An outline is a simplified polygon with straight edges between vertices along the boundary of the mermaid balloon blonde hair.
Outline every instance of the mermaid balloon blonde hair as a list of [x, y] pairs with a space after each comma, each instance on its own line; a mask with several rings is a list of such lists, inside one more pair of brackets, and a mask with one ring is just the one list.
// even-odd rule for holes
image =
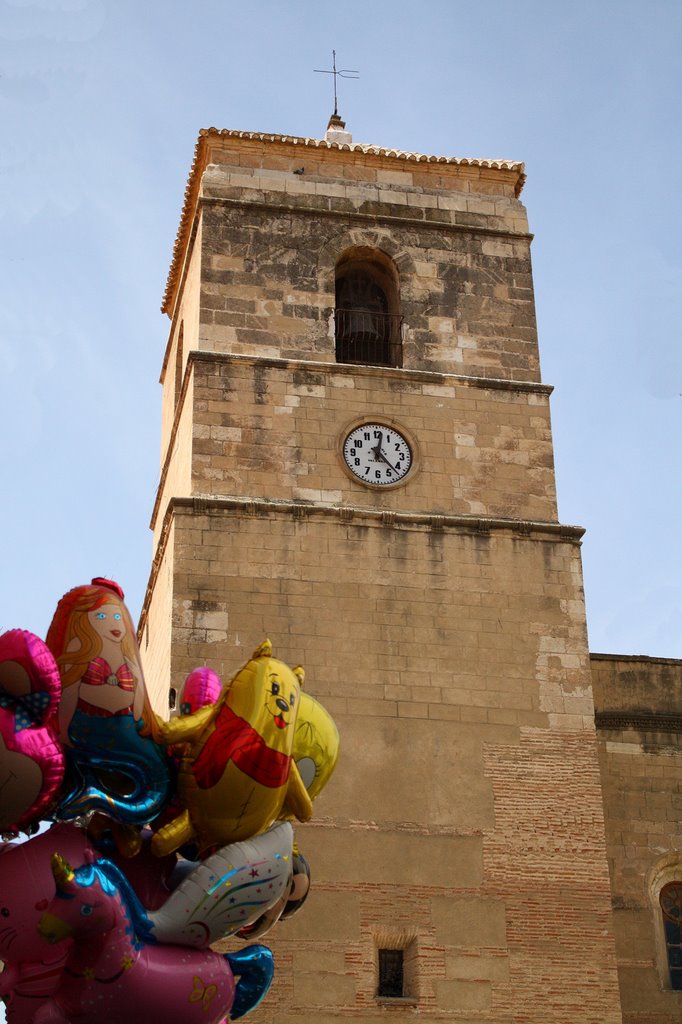
[[[46, 643], [56, 660], [64, 689], [80, 682], [89, 664], [102, 653], [103, 641], [90, 622], [88, 614], [108, 604], [114, 604], [120, 607], [125, 630], [125, 634], [121, 643], [121, 652], [125, 660], [134, 671], [137, 686], [143, 687], [144, 695], [142, 736], [151, 735], [158, 740], [160, 733], [147, 695], [139, 659], [135, 628], [128, 610], [124, 602], [124, 592], [116, 582], [102, 577], [95, 577], [90, 584], [76, 587], [66, 593], [59, 602], [47, 634]], [[72, 649], [73, 640], [78, 640], [78, 646]]]

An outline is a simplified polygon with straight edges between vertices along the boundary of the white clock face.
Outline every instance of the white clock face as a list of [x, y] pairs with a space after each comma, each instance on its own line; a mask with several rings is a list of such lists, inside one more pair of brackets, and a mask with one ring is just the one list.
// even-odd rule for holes
[[412, 451], [405, 437], [394, 429], [382, 424], [368, 423], [357, 427], [349, 433], [344, 442], [343, 449], [344, 460], [352, 473], [361, 480], [371, 485], [382, 486], [393, 484], [404, 478], [409, 471], [412, 463]]

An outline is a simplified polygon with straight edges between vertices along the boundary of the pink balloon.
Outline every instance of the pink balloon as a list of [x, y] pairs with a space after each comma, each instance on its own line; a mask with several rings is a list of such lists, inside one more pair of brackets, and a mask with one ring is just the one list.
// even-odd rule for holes
[[193, 670], [186, 678], [183, 688], [180, 703], [180, 710], [182, 715], [190, 714], [206, 706], [215, 703], [220, 694], [222, 687], [221, 679], [215, 671], [207, 667], [201, 667]]
[[[52, 855], [58, 853], [70, 863], [79, 864], [95, 855], [84, 830], [70, 823], [60, 823], [26, 842], [0, 844], [0, 958], [6, 965], [0, 976], [0, 996], [8, 998], [7, 1024], [32, 1024], [35, 1011], [44, 1004], [45, 1021], [51, 1020], [55, 1011], [48, 1004], [58, 987], [71, 945], [71, 939], [51, 944], [38, 933], [38, 923], [55, 894], [55, 881], [51, 866]], [[160, 907], [171, 892], [166, 883], [176, 857], [161, 861], [150, 854], [146, 842], [140, 855], [128, 861], [120, 859], [121, 866], [141, 900], [150, 908]]]
[[0, 635], [0, 832], [17, 832], [37, 822], [56, 794], [64, 775], [64, 757], [52, 720], [60, 699], [61, 689], [60, 677], [54, 658], [44, 643], [32, 633], [16, 629]]
[[5, 968], [0, 975], [0, 995], [9, 999], [6, 1012], [8, 1024], [29, 1024], [41, 1002], [50, 998], [59, 985], [62, 969], [67, 958], [70, 942], [62, 942], [51, 946], [39, 935], [37, 927], [44, 910], [54, 895], [55, 886], [50, 859], [55, 850], [75, 862], [82, 862], [88, 847], [87, 838], [83, 830], [70, 824], [61, 823], [26, 843], [0, 845], [0, 960], [5, 961]]
[[[56, 1012], [49, 1016], [46, 1012], [36, 1020], [60, 1021], [58, 1010], [73, 1024], [122, 1024], [149, 1019], [163, 1020], [165, 1024], [219, 1024], [231, 1010], [234, 1020], [257, 1004], [269, 988], [272, 977], [272, 955], [265, 947], [255, 946], [236, 954], [222, 954], [179, 946], [152, 944], [149, 918], [131, 890], [122, 872], [111, 862], [86, 856], [86, 863], [74, 869], [64, 860], [55, 856], [52, 865], [58, 892], [39, 921], [39, 933], [49, 942], [58, 944], [68, 937], [72, 942], [59, 986], [52, 997]], [[232, 962], [240, 978], [238, 987], [233, 974]]]

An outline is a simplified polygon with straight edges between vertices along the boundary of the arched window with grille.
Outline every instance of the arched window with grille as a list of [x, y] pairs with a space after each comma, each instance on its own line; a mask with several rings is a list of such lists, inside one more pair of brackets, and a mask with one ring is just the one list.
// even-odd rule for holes
[[670, 985], [673, 990], [682, 990], [682, 881], [673, 881], [663, 886], [660, 892], [659, 901], [662, 915], [668, 966], [670, 977]]
[[402, 365], [402, 319], [400, 315], [398, 274], [392, 260], [381, 251], [367, 247], [358, 247], [344, 253], [336, 264], [336, 298], [335, 321], [336, 353], [337, 362], [398, 367]]

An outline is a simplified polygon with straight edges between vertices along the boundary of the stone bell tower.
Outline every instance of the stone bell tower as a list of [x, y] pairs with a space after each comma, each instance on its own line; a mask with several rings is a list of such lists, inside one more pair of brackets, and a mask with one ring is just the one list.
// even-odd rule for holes
[[188, 671], [205, 662], [228, 678], [266, 635], [282, 660], [306, 665], [306, 687], [335, 715], [343, 751], [336, 775], [316, 803], [314, 822], [296, 831], [313, 871], [313, 892], [303, 912], [270, 933], [279, 968], [272, 993], [258, 1012], [261, 1021], [374, 1021], [390, 1014], [466, 1024], [617, 1024], [620, 1019], [580, 558], [581, 529], [557, 522], [548, 387], [540, 379], [526, 211], [518, 198], [525, 180], [522, 163], [438, 157], [356, 144], [338, 118], [322, 140], [228, 130], [201, 131], [190, 174], [163, 307], [172, 322], [163, 365], [161, 477], [152, 519], [155, 555], [140, 626], [147, 681], [159, 710], [168, 708]]

